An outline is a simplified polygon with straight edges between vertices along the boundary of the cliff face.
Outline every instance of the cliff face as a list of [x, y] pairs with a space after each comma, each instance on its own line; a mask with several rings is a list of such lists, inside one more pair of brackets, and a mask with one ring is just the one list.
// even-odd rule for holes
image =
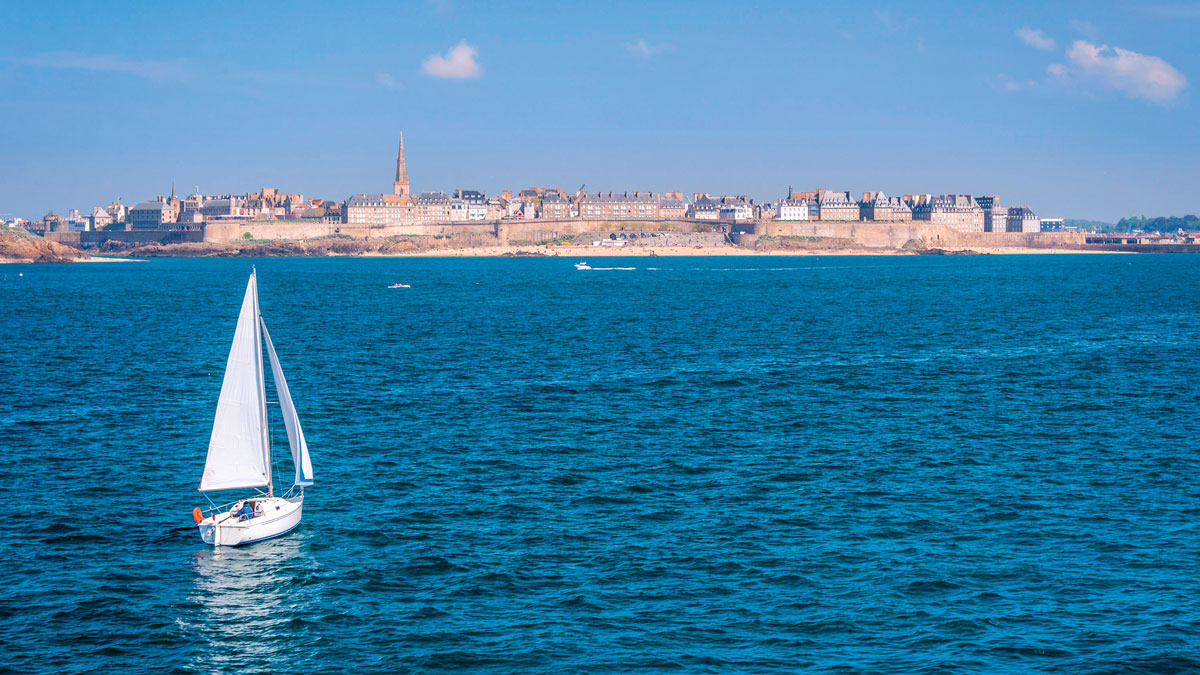
[[0, 263], [46, 263], [73, 262], [89, 258], [88, 254], [73, 248], [51, 241], [30, 233], [22, 228], [0, 228]]

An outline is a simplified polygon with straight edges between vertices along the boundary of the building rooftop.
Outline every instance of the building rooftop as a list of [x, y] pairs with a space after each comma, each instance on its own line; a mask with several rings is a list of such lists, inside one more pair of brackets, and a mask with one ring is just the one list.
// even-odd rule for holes
[[602, 202], [611, 203], [652, 203], [656, 201], [655, 195], [649, 192], [599, 193], [584, 193], [580, 201]]
[[361, 193], [351, 197], [347, 202], [348, 206], [354, 207], [378, 205], [400, 205], [409, 203], [407, 198], [391, 194], [373, 194]]
[[850, 193], [847, 191], [842, 192], [830, 191], [827, 190], [822, 193], [820, 197], [820, 202], [822, 205], [833, 204], [850, 204], [854, 202], [850, 197]]

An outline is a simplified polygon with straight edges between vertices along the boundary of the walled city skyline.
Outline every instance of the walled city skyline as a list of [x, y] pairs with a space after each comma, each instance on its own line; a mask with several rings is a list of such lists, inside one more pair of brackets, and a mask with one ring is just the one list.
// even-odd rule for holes
[[[177, 196], [174, 182], [169, 195], [127, 205], [118, 200], [86, 210], [69, 209], [65, 218], [51, 210], [39, 219], [4, 219], [10, 225], [20, 224], [34, 232], [122, 230], [199, 230], [206, 224], [233, 221], [291, 220], [361, 228], [391, 228], [435, 224], [499, 222], [506, 220], [544, 221], [581, 220], [649, 221], [682, 220], [728, 224], [774, 221], [883, 222], [928, 221], [961, 232], [1038, 232], [1046, 227], [1028, 205], [1005, 206], [998, 195], [915, 193], [889, 196], [884, 191], [864, 191], [858, 199], [852, 191], [796, 190], [790, 186], [783, 197], [759, 202], [746, 195], [681, 191], [588, 191], [585, 184], [573, 192], [559, 187], [536, 186], [517, 191], [506, 189], [494, 194], [459, 187], [451, 192], [429, 190], [414, 194], [411, 189], [403, 133], [399, 134], [391, 193], [359, 192], [340, 202], [265, 187], [255, 193], [210, 195], [197, 191], [185, 197]], [[1052, 219], [1051, 229], [1062, 229], [1062, 219]]]

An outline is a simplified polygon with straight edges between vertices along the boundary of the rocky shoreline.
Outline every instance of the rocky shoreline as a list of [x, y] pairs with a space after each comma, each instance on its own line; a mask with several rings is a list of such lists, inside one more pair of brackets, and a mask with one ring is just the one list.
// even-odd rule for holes
[[86, 261], [92, 257], [89, 253], [56, 242], [50, 241], [19, 228], [0, 228], [0, 263], [57, 263]]

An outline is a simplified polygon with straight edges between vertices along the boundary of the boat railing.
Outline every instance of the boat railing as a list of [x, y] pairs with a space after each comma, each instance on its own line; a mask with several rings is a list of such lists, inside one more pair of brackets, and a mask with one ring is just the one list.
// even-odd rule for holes
[[217, 514], [230, 511], [233, 507], [245, 499], [238, 499], [224, 504], [218, 505], [214, 503], [210, 500], [210, 507], [207, 509], [201, 509], [201, 513], [206, 517]]
[[[249, 499], [257, 499], [266, 498], [267, 494], [261, 491], [251, 497], [246, 497], [230, 501], [219, 505], [209, 499], [209, 508], [201, 510], [202, 515], [206, 516], [228, 512], [235, 506]], [[297, 485], [293, 485], [282, 494], [274, 495], [279, 498], [286, 499], [303, 494], [303, 488]]]

